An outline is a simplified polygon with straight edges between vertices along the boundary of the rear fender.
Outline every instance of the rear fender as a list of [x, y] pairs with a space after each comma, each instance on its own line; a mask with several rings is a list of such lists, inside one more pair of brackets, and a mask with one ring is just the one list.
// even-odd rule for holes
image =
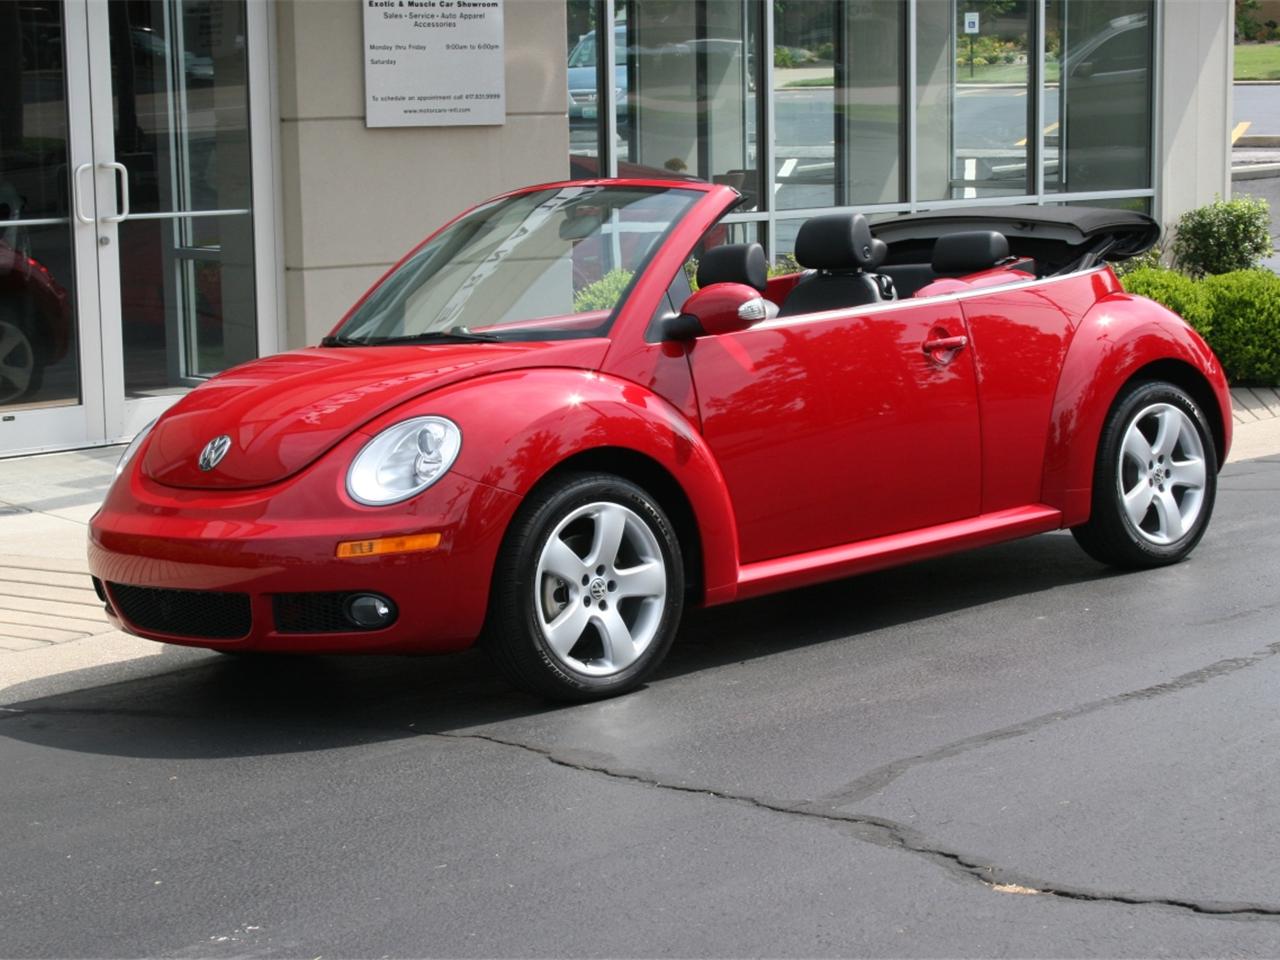
[[452, 385], [396, 409], [363, 428], [368, 435], [409, 416], [432, 414], [448, 417], [460, 426], [464, 440], [453, 469], [471, 479], [524, 497], [555, 468], [577, 455], [602, 448], [621, 449], [645, 456], [665, 470], [682, 489], [692, 509], [701, 544], [706, 603], [730, 600], [737, 589], [738, 551], [734, 514], [718, 464], [694, 425], [666, 400], [639, 385], [594, 372], [559, 368], [537, 368], [499, 373]]
[[1177, 315], [1151, 300], [1124, 293], [1112, 293], [1099, 300], [1085, 315], [1074, 336], [1063, 365], [1051, 416], [1041, 501], [1062, 511], [1063, 526], [1070, 527], [1087, 521], [1091, 511], [1092, 482], [1100, 436], [1109, 411], [1123, 386], [1151, 364], [1173, 361], [1188, 368], [1187, 375], [1200, 378], [1216, 399], [1218, 410], [1205, 409], [1215, 433], [1220, 430], [1222, 460], [1229, 449], [1232, 423], [1229, 390], [1219, 362], [1202, 338]]

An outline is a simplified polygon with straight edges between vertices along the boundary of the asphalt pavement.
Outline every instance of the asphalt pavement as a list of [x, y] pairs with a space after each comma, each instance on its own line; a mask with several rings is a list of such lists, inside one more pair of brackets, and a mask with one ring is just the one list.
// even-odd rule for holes
[[1055, 534], [697, 614], [685, 627], [662, 674], [642, 691], [600, 704], [552, 708], [509, 689], [480, 657], [255, 659], [173, 650], [140, 674], [111, 665], [8, 687], [0, 698], [1, 956], [839, 956], [1273, 956], [1280, 952], [1280, 866], [1276, 861], [1280, 662], [1280, 455], [1227, 465], [1210, 533], [1189, 562], [1165, 570], [1120, 575], [1089, 560], [1066, 534]]
[[1246, 122], [1250, 125], [1244, 132], [1250, 135], [1280, 135], [1280, 84], [1269, 83], [1245, 84], [1233, 84], [1233, 103], [1234, 125]]
[[1280, 273], [1280, 175], [1265, 178], [1234, 180], [1232, 184], [1232, 196], [1247, 196], [1264, 199], [1268, 202], [1271, 216], [1271, 231], [1274, 245], [1278, 248], [1271, 258], [1263, 261], [1263, 266]]

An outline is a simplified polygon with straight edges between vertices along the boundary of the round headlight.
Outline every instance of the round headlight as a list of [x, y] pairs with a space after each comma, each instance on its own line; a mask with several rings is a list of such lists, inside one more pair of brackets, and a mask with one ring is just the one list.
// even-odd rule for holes
[[347, 489], [350, 496], [359, 503], [374, 506], [396, 503], [420, 493], [442, 476], [454, 462], [461, 445], [461, 432], [455, 423], [442, 417], [424, 416], [404, 421], [383, 430], [363, 447], [352, 463], [347, 475]]

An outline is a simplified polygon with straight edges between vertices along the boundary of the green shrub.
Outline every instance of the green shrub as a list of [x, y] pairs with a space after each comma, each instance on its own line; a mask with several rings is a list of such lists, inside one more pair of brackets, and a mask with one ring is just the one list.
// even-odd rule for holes
[[1130, 272], [1121, 278], [1125, 290], [1130, 293], [1146, 297], [1162, 304], [1181, 316], [1202, 335], [1209, 336], [1213, 325], [1213, 314], [1209, 296], [1204, 284], [1175, 271], [1153, 267], [1148, 267]]
[[790, 68], [795, 66], [795, 59], [791, 50], [786, 47], [775, 47], [774, 54], [775, 68]]
[[1259, 383], [1273, 385], [1280, 383], [1280, 277], [1267, 270], [1245, 270], [1207, 277], [1200, 285], [1207, 295], [1212, 314], [1211, 328], [1208, 340], [1221, 362], [1228, 379], [1235, 383]]
[[768, 276], [773, 277], [791, 274], [799, 272], [803, 269], [792, 253], [785, 253], [780, 255], [776, 261], [769, 265], [768, 270]]
[[1257, 268], [1273, 251], [1271, 239], [1269, 206], [1265, 200], [1247, 197], [1240, 197], [1229, 201], [1220, 200], [1184, 213], [1176, 225], [1172, 246], [1175, 262], [1180, 269], [1194, 277]]
[[1163, 252], [1161, 247], [1155, 246], [1140, 255], [1112, 264], [1112, 268], [1116, 275], [1122, 280], [1137, 271], [1151, 269], [1159, 270], [1165, 268], [1162, 262]]
[[633, 275], [631, 271], [621, 268], [615, 268], [604, 275], [601, 279], [587, 285], [574, 294], [574, 312], [581, 313], [602, 310], [612, 310], [620, 300]]

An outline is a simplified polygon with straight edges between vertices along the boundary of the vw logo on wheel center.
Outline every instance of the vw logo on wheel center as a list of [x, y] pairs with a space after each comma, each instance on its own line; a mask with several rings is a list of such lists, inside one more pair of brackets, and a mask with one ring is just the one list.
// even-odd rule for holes
[[231, 438], [224, 434], [209, 441], [202, 450], [198, 459], [198, 465], [201, 471], [210, 471], [215, 468], [229, 450], [231, 443]]

